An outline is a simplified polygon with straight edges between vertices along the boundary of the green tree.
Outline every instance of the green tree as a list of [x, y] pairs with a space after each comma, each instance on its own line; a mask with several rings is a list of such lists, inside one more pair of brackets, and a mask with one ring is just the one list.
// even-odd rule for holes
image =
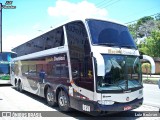
[[145, 69], [145, 71], [147, 74], [147, 80], [148, 78], [148, 73], [151, 73], [151, 67], [150, 63], [143, 63], [142, 65], [142, 69]]
[[137, 23], [132, 24], [128, 25], [129, 30], [131, 34], [135, 40], [136, 44], [138, 39], [140, 43], [141, 44], [137, 44], [137, 46], [140, 51], [140, 53], [148, 54], [149, 55], [153, 57], [160, 57], [160, 15], [159, 13], [156, 17], [155, 15], [155, 20], [154, 18], [149, 16], [145, 17], [142, 18], [137, 21]]
[[160, 12], [159, 14], [155, 16], [155, 18], [157, 21], [160, 20]]
[[137, 21], [137, 27], [138, 27], [143, 24], [149, 21], [155, 20], [154, 19], [154, 18], [150, 16], [146, 16], [142, 18]]
[[130, 24], [132, 25], [128, 25], [129, 30], [133, 38], [136, 39], [137, 38], [136, 29], [136, 24]]
[[153, 31], [158, 24], [156, 23], [155, 22], [154, 18], [149, 16], [146, 17], [144, 17], [138, 20], [137, 23], [132, 24], [128, 25], [129, 30], [134, 39], [141, 38], [145, 36], [150, 36], [152, 29]]
[[152, 32], [150, 37], [146, 38], [144, 42], [141, 42], [138, 46], [140, 52], [144, 54], [146, 54], [153, 57], [160, 57], [160, 31], [156, 30], [158, 31], [154, 31]]

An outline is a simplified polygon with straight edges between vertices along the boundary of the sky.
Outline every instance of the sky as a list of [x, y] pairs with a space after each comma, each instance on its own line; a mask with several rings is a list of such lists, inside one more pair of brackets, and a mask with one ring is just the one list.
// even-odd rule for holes
[[[2, 9], [2, 51], [9, 51], [13, 48], [42, 34], [54, 28], [54, 27], [63, 23], [69, 19], [91, 17], [102, 18], [107, 20], [108, 19], [114, 20], [124, 24], [132, 21], [137, 20], [145, 16], [149, 16], [155, 14], [160, 13], [160, 1], [158, 0], [12, 0], [12, 6], [16, 6], [16, 9]], [[1, 2], [4, 6], [7, 0], [0, 0], [0, 4]]]

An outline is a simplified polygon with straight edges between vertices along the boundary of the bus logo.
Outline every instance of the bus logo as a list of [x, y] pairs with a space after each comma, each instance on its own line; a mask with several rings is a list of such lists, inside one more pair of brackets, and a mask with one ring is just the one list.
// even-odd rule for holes
[[129, 97], [128, 98], [127, 96], [126, 101], [129, 101]]
[[61, 61], [65, 60], [65, 56], [61, 56], [57, 57], [54, 56], [54, 61]]

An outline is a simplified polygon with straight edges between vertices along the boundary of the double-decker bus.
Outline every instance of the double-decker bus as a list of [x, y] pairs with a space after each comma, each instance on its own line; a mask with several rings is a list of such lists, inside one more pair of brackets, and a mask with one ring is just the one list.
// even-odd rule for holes
[[[142, 105], [143, 99], [143, 93], [142, 76], [140, 58], [139, 52], [126, 26], [115, 22], [95, 19], [86, 19], [82, 20], [73, 20], [57, 27], [52, 30], [33, 39], [11, 50], [17, 53], [18, 57], [13, 59], [14, 63], [12, 67], [11, 81], [12, 85], [17, 87], [17, 90], [22, 91], [24, 90], [40, 96], [46, 98], [47, 103], [51, 106], [59, 105], [59, 108], [63, 111], [68, 111], [72, 108], [89, 113], [106, 113], [112, 111], [122, 111], [131, 110]], [[151, 63], [152, 59], [150, 59]]]
[[4, 52], [0, 53], [0, 84], [10, 84], [10, 64], [11, 58], [17, 57], [16, 56], [16, 54], [12, 52]]

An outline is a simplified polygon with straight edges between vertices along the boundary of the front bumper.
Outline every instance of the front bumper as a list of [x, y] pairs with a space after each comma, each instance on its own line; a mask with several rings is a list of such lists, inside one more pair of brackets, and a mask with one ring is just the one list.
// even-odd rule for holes
[[128, 110], [131, 110], [137, 108], [142, 105], [143, 101], [143, 98], [139, 99], [136, 99], [130, 102], [124, 103], [115, 103], [112, 105], [102, 105], [97, 103], [97, 105], [95, 107], [95, 111], [98, 111], [107, 112], [105, 111], [110, 112], [116, 112], [125, 111], [124, 108], [125, 107], [129, 106], [131, 109]]

